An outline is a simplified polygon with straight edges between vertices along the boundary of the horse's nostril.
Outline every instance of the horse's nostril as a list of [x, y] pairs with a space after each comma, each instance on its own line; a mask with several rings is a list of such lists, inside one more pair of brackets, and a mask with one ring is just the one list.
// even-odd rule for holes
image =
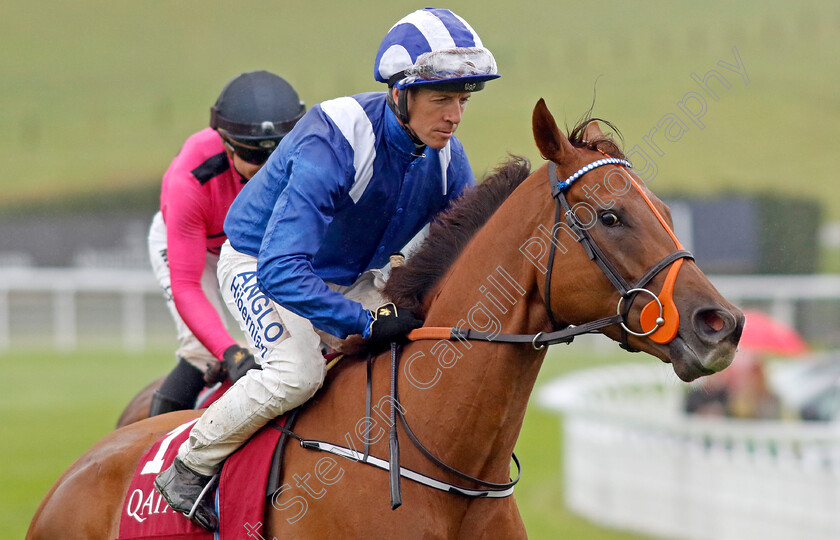
[[729, 337], [736, 328], [737, 322], [732, 314], [724, 309], [713, 307], [696, 310], [693, 320], [694, 329], [700, 338], [709, 343], [716, 343]]
[[706, 326], [709, 329], [714, 333], [720, 332], [725, 326], [725, 322], [723, 318], [715, 311], [707, 311], [700, 314], [700, 319]]

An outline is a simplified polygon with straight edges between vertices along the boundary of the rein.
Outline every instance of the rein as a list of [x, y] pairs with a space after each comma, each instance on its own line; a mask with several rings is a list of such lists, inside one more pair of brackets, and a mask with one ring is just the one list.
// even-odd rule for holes
[[[555, 201], [555, 217], [545, 285], [545, 306], [548, 317], [553, 327], [559, 326], [553, 314], [550, 294], [553, 263], [556, 251], [556, 238], [562, 215], [591, 260], [596, 263], [620, 294], [615, 315], [549, 332], [539, 332], [535, 334], [506, 334], [490, 332], [482, 332], [462, 327], [425, 327], [411, 331], [407, 336], [409, 340], [441, 339], [448, 340], [475, 340], [504, 343], [530, 343], [537, 351], [548, 345], [573, 342], [574, 337], [619, 323], [622, 328], [622, 347], [631, 351], [635, 350], [628, 344], [628, 334], [649, 338], [658, 343], [668, 343], [674, 338], [679, 326], [679, 316], [672, 297], [675, 280], [684, 259], [694, 259], [693, 255], [682, 246], [664, 219], [631, 176], [626, 175], [633, 187], [640, 193], [678, 249], [664, 257], [652, 267], [633, 285], [629, 284], [617, 270], [599, 247], [586, 226], [582, 224], [566, 198], [566, 192], [574, 182], [591, 170], [607, 165], [616, 165], [623, 171], [632, 166], [628, 161], [608, 156], [583, 167], [563, 181], [558, 180], [555, 162], [549, 162], [549, 177], [551, 184], [551, 194]], [[645, 293], [653, 298], [642, 310], [641, 318], [642, 332], [635, 332], [627, 327], [627, 316], [633, 301], [638, 293]], [[659, 296], [644, 287], [656, 276], [672, 264]]]
[[[539, 332], [535, 334], [506, 334], [480, 331], [459, 327], [424, 327], [411, 331], [407, 336], [409, 340], [477, 340], [490, 342], [531, 344], [537, 350], [556, 343], [571, 343], [576, 336], [596, 331], [607, 326], [618, 324], [622, 327], [622, 347], [633, 350], [628, 341], [628, 334], [649, 338], [658, 343], [668, 343], [675, 337], [679, 324], [679, 315], [672, 298], [673, 286], [684, 259], [694, 259], [693, 255], [683, 247], [659, 212], [630, 175], [626, 175], [633, 187], [638, 191], [673, 241], [677, 249], [657, 262], [634, 284], [628, 283], [606, 256], [584, 225], [580, 221], [566, 198], [566, 192], [574, 182], [591, 170], [607, 165], [617, 165], [623, 173], [632, 166], [628, 161], [607, 156], [583, 167], [562, 182], [558, 180], [555, 162], [549, 162], [549, 176], [552, 196], [555, 201], [555, 217], [545, 285], [545, 307], [553, 328], [559, 326], [552, 311], [550, 293], [553, 264], [557, 245], [557, 235], [562, 216], [591, 260], [595, 262], [620, 294], [615, 315], [549, 332]], [[391, 343], [389, 461], [369, 455], [369, 432], [366, 436], [364, 453], [327, 442], [305, 439], [284, 428], [278, 428], [297, 439], [303, 448], [328, 452], [389, 471], [389, 481], [392, 510], [402, 505], [400, 479], [404, 477], [433, 488], [470, 497], [508, 497], [521, 476], [520, 462], [514, 453], [511, 457], [518, 469], [517, 478], [505, 483], [494, 483], [481, 480], [448, 466], [431, 453], [419, 440], [409, 426], [399, 401], [397, 385], [399, 360], [398, 343]], [[397, 417], [411, 441], [424, 457], [440, 469], [461, 479], [484, 487], [486, 489], [469, 489], [438, 480], [401, 466], [397, 433]], [[640, 320], [643, 332], [635, 332], [627, 327], [627, 317], [633, 301], [639, 293], [649, 294], [653, 299], [642, 309]], [[659, 296], [645, 288], [652, 279], [670, 265], [669, 270]], [[371, 359], [368, 358], [366, 407], [369, 418], [371, 405]]]
[[[391, 388], [389, 396], [391, 403], [389, 453], [389, 459], [385, 460], [369, 454], [369, 433], [370, 423], [366, 424], [364, 452], [319, 440], [305, 439], [289, 429], [279, 425], [272, 426], [285, 434], [298, 440], [302, 448], [330, 453], [379, 468], [389, 472], [389, 481], [392, 511], [402, 505], [400, 479], [404, 477], [416, 482], [438, 490], [474, 498], [504, 498], [513, 494], [514, 487], [521, 477], [521, 464], [516, 455], [512, 453], [512, 459], [518, 471], [516, 478], [504, 483], [493, 483], [476, 478], [447, 465], [435, 456], [421, 443], [408, 424], [400, 403], [396, 384], [399, 364], [399, 353], [397, 343], [391, 343]], [[396, 432], [396, 420], [398, 416], [407, 435], [418, 450], [437, 467], [459, 478], [483, 487], [484, 489], [471, 489], [433, 478], [400, 465], [399, 448]], [[367, 365], [366, 411], [366, 419], [371, 417], [372, 359], [368, 356]]]

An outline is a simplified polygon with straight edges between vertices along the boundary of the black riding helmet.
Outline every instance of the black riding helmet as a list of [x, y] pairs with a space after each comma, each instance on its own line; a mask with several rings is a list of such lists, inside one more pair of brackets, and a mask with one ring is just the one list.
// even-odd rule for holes
[[228, 147], [244, 160], [256, 164], [264, 163], [270, 154], [285, 135], [289, 133], [295, 124], [305, 113], [305, 105], [292, 86], [282, 78], [266, 71], [254, 71], [239, 75], [225, 86], [211, 110], [210, 127], [218, 131]]

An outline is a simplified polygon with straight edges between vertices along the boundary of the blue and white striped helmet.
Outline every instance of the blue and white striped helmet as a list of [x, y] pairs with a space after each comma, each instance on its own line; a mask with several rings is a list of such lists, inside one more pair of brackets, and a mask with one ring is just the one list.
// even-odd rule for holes
[[478, 35], [466, 21], [448, 9], [425, 8], [414, 12], [401, 19], [387, 33], [380, 46], [376, 56], [374, 74], [376, 80], [401, 89], [418, 85], [442, 85], [463, 91], [476, 91], [482, 89], [485, 81], [500, 77], [493, 54], [484, 47]]

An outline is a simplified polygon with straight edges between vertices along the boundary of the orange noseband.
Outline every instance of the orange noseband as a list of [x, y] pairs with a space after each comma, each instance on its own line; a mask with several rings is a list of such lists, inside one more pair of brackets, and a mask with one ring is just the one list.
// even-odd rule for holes
[[[674, 262], [667, 274], [662, 288], [658, 296], [659, 302], [651, 301], [643, 308], [640, 319], [642, 330], [646, 333], [661, 325], [658, 329], [649, 334], [649, 338], [657, 343], [664, 344], [673, 340], [677, 333], [679, 326], [679, 314], [673, 298], [674, 285], [684, 259], [680, 258]], [[626, 174], [632, 184], [641, 195], [671, 238], [674, 242], [677, 250], [685, 250], [667, 223], [641, 188], [629, 174]], [[658, 322], [660, 309], [658, 305], [662, 305], [662, 322]], [[627, 173], [622, 166], [622, 172]]]

